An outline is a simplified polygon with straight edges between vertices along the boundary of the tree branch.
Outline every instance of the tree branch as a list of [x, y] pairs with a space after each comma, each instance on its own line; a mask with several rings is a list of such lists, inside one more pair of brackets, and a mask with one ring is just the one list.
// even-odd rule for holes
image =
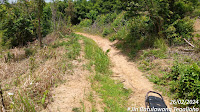
[[193, 45], [188, 41], [184, 38], [183, 38], [186, 42], [187, 43], [194, 48], [196, 46]]

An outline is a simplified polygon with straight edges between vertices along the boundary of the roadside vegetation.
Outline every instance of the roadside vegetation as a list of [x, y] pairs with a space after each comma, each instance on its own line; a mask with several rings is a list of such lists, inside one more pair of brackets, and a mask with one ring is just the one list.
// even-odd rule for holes
[[79, 38], [73, 34], [67, 35], [63, 37], [58, 34], [53, 35], [51, 34], [46, 37], [49, 38], [56, 38], [53, 36], [57, 35], [58, 36], [55, 41], [46, 44], [44, 48], [39, 49], [40, 47], [33, 42], [27, 47], [22, 48], [18, 49], [8, 50], [0, 55], [1, 56], [0, 60], [1, 82], [1, 87], [3, 91], [4, 101], [5, 106], [7, 111], [8, 110], [19, 112], [21, 111], [24, 112], [33, 112], [40, 111], [47, 106], [47, 105], [51, 100], [50, 88], [58, 86], [61, 83], [65, 81], [65, 76], [73, 74], [73, 67], [72, 60], [76, 59], [80, 52], [81, 48], [78, 42]]

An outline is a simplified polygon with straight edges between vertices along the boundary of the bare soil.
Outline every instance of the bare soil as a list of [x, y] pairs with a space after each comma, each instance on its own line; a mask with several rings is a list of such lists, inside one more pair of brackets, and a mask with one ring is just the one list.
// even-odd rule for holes
[[[91, 35], [89, 34], [76, 32], [79, 34], [85, 36], [94, 40], [103, 50], [104, 51], [108, 51], [106, 50], [110, 49], [110, 51], [108, 54], [112, 63], [112, 67], [113, 75], [112, 77], [118, 80], [122, 80], [122, 82], [125, 86], [126, 88], [130, 88], [133, 92], [134, 93], [130, 96], [129, 101], [130, 106], [139, 107], [145, 107], [145, 96], [148, 91], [157, 91], [153, 89], [154, 84], [150, 82], [149, 81], [143, 74], [143, 73], [138, 70], [135, 63], [131, 61], [129, 61], [129, 59], [113, 46], [117, 42], [111, 42], [103, 37]], [[171, 107], [171, 105], [169, 105], [169, 98], [164, 97], [164, 99], [168, 107]]]

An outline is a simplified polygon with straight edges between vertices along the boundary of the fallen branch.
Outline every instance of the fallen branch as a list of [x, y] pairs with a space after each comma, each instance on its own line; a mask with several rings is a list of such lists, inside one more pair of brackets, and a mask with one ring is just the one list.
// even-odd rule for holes
[[193, 45], [188, 41], [184, 38], [183, 38], [186, 42], [187, 43], [194, 48], [196, 46]]
[[116, 33], [117, 33], [117, 30], [114, 28], [113, 28]]
[[0, 98], [2, 105], [1, 103], [2, 107], [2, 111], [5, 112], [6, 112], [5, 109], [5, 107], [3, 99], [3, 92], [1, 88], [1, 84], [0, 86], [0, 97], [2, 98]]

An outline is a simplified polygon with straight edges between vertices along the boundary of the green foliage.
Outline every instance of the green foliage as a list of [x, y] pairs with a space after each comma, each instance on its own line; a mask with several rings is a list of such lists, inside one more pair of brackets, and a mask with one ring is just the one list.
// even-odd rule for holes
[[32, 27], [30, 20], [20, 17], [22, 18], [19, 18], [15, 20], [14, 21], [10, 19], [5, 22], [4, 21], [4, 26], [2, 28], [4, 31], [3, 36], [1, 41], [1, 45], [4, 46], [6, 46], [10, 48], [14, 46], [18, 46], [19, 45], [23, 46], [24, 45], [29, 41], [33, 41], [33, 38], [32, 37], [34, 36], [33, 31], [34, 30], [30, 28]]
[[108, 106], [103, 110], [113, 112], [125, 112], [127, 111], [126, 106], [127, 99], [131, 92], [129, 89], [124, 88], [123, 84], [119, 83], [121, 84], [115, 84], [117, 83], [108, 76], [103, 75], [99, 74], [96, 74], [93, 80], [98, 82], [101, 86], [100, 88], [95, 88], [96, 91], [102, 95], [103, 102]]
[[109, 13], [107, 14], [103, 15], [105, 14], [101, 15], [98, 16], [96, 21], [98, 26], [102, 26], [107, 24], [113, 21], [117, 16], [117, 14], [115, 13]]
[[52, 22], [51, 20], [52, 18], [52, 14], [50, 4], [49, 4], [45, 5], [45, 7], [43, 9], [43, 16], [41, 26], [42, 24], [42, 36], [44, 37], [52, 31], [52, 24], [51, 26]]
[[150, 21], [148, 17], [147, 16], [143, 16], [139, 17], [140, 16], [133, 18], [133, 19], [130, 26], [130, 31], [129, 35], [125, 38], [126, 42], [130, 43], [134, 43], [141, 39], [148, 38], [148, 33], [151, 27], [151, 24], [149, 23], [149, 24], [146, 22], [151, 22]]
[[102, 32], [103, 37], [104, 37], [111, 33], [113, 31], [107, 28], [104, 28], [103, 33]]
[[[152, 75], [149, 77], [150, 81], [154, 82], [155, 84], [169, 86], [169, 91], [170, 89], [171, 94], [173, 94], [173, 98], [187, 100], [185, 99], [190, 99], [199, 100], [200, 96], [199, 94], [200, 88], [199, 90], [200, 84], [200, 65], [199, 67], [198, 63], [192, 63], [191, 65], [187, 65], [183, 63], [179, 63], [177, 62], [172, 66], [171, 71], [171, 72], [166, 74], [161, 77], [155, 76], [157, 75]], [[188, 104], [184, 106], [190, 106], [199, 107], [200, 105], [198, 104], [188, 105]], [[179, 106], [183, 106], [185, 105], [181, 105]]]
[[158, 48], [162, 51], [164, 52], [162, 53], [166, 52], [168, 47], [164, 39], [162, 38], [159, 39], [157, 38], [154, 43], [154, 47]]
[[47, 90], [46, 90], [43, 95], [43, 97], [41, 101], [41, 104], [44, 105], [45, 104], [45, 100], [49, 91]]
[[193, 36], [193, 34], [192, 34], [194, 30], [193, 27], [193, 25], [194, 21], [187, 17], [176, 21], [172, 24], [168, 26], [168, 27], [165, 31], [168, 39], [170, 43], [170, 44], [174, 44], [178, 45], [179, 44], [183, 44], [183, 39], [181, 38], [191, 39]]
[[92, 20], [88, 19], [85, 19], [80, 22], [80, 26], [84, 27], [88, 27], [92, 25]]
[[90, 11], [90, 12], [86, 14], [88, 18], [94, 21], [95, 20], [96, 20], [98, 12], [99, 11], [91, 10]]
[[160, 80], [161, 79], [157, 76], [152, 74], [149, 78], [150, 81], [156, 84], [159, 84]]
[[[200, 84], [200, 66], [199, 66], [195, 63], [191, 65], [179, 65], [181, 64], [175, 65], [175, 66], [173, 70], [170, 75], [173, 80], [171, 81], [176, 81], [176, 83], [174, 83], [178, 85], [173, 85], [171, 86], [176, 86], [176, 89], [172, 88], [172, 90], [176, 93], [176, 97], [178, 98], [185, 99], [194, 99], [198, 100], [200, 97], [199, 93], [200, 89], [199, 90]], [[198, 103], [193, 106], [199, 107]]]
[[76, 107], [71, 110], [74, 112], [82, 112], [80, 108], [79, 108]]
[[79, 56], [81, 48], [80, 43], [77, 41], [79, 40], [78, 36], [73, 36], [69, 42], [70, 42], [69, 46], [66, 47], [67, 51], [68, 49], [67, 56], [68, 54], [68, 58], [72, 59], [76, 59], [77, 56]]
[[115, 27], [119, 27], [124, 25], [125, 24], [124, 13], [126, 12], [123, 12], [118, 15], [117, 16], [113, 22], [112, 22], [111, 26]]
[[78, 43], [79, 39], [79, 38], [76, 34], [72, 33], [69, 35], [64, 36], [65, 38], [69, 38], [69, 41], [65, 42], [65, 41], [60, 42], [56, 42], [50, 47], [55, 48], [62, 46], [64, 46], [66, 48], [67, 52], [66, 54], [68, 58], [72, 59], [76, 59], [76, 57], [80, 54], [81, 46], [79, 42]]

